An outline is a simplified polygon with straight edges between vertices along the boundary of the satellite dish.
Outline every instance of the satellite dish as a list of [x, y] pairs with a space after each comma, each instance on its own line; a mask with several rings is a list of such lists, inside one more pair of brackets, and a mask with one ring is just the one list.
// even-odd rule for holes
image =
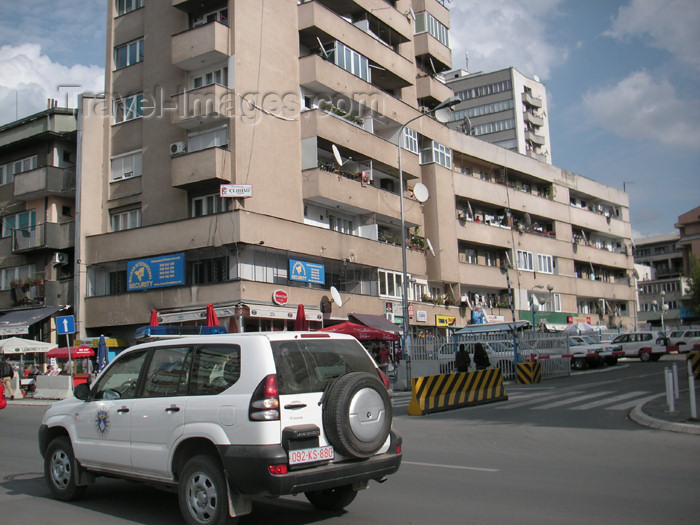
[[337, 303], [338, 307], [342, 307], [343, 302], [341, 297], [337, 289], [333, 286], [331, 286], [330, 289], [330, 293], [332, 298], [332, 302]]
[[439, 108], [434, 114], [439, 123], [443, 123], [443, 124], [452, 120], [452, 111], [449, 107]]
[[426, 202], [429, 197], [429, 190], [425, 185], [421, 183], [417, 183], [413, 189], [413, 193], [416, 199], [421, 203]]
[[342, 158], [338, 149], [336, 145], [334, 143], [332, 146], [332, 150], [334, 157], [336, 161], [339, 166], [342, 166], [343, 164]]
[[434, 258], [436, 255], [432, 245], [431, 241], [426, 236], [426, 242], [429, 250], [433, 256]]

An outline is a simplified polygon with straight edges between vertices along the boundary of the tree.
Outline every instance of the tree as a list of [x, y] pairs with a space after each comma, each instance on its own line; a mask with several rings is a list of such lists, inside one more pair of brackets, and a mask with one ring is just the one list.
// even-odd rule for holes
[[687, 302], [688, 304], [688, 308], [693, 311], [696, 315], [700, 316], [700, 261], [691, 254], [690, 257], [690, 273], [688, 277], [688, 282], [689, 290]]

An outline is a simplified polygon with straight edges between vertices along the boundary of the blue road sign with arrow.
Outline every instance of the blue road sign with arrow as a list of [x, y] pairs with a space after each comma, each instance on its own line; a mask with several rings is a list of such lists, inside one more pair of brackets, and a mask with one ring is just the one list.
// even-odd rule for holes
[[59, 335], [75, 334], [75, 323], [73, 314], [68, 316], [64, 316], [56, 317], [57, 333]]

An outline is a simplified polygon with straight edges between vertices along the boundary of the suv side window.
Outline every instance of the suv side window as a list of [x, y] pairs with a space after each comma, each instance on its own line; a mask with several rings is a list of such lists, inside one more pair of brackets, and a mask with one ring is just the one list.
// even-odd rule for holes
[[160, 397], [186, 395], [191, 358], [191, 354], [188, 347], [167, 347], [156, 349], [153, 353], [147, 375], [142, 397]]
[[135, 397], [140, 374], [147, 355], [146, 349], [128, 354], [116, 360], [112, 366], [105, 373], [96, 384], [92, 391], [93, 399], [130, 399]]
[[640, 334], [640, 340], [643, 341], [650, 341], [652, 338], [652, 334], [646, 333], [642, 334]]
[[240, 377], [241, 361], [240, 345], [213, 345], [197, 347], [192, 368], [192, 375], [190, 383], [190, 395], [215, 395], [225, 390], [237, 382]]

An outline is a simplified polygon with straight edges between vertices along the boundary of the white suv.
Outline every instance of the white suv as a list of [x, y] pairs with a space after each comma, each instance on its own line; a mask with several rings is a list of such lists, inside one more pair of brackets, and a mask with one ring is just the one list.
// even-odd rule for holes
[[700, 329], [688, 329], [684, 330], [678, 330], [672, 331], [669, 335], [670, 344], [678, 346], [679, 352], [690, 352], [694, 347], [694, 345], [700, 345]]
[[80, 497], [97, 476], [106, 475], [149, 482], [177, 490], [182, 514], [188, 524], [215, 525], [251, 511], [251, 495], [275, 496], [304, 493], [312, 504], [323, 510], [341, 510], [372, 480], [380, 481], [399, 470], [402, 440], [391, 428], [392, 414], [387, 385], [371, 357], [353, 337], [339, 334], [303, 332], [271, 332], [187, 337], [147, 343], [124, 350], [90, 386], [78, 385], [74, 397], [52, 404], [45, 413], [39, 433], [39, 447], [44, 460], [46, 481], [55, 498], [69, 500]]
[[612, 339], [611, 344], [617, 346], [619, 344], [624, 352], [625, 357], [639, 357], [643, 362], [654, 361], [658, 361], [667, 351], [668, 340], [661, 332], [655, 331], [640, 331], [638, 332], [624, 333], [619, 335]]

